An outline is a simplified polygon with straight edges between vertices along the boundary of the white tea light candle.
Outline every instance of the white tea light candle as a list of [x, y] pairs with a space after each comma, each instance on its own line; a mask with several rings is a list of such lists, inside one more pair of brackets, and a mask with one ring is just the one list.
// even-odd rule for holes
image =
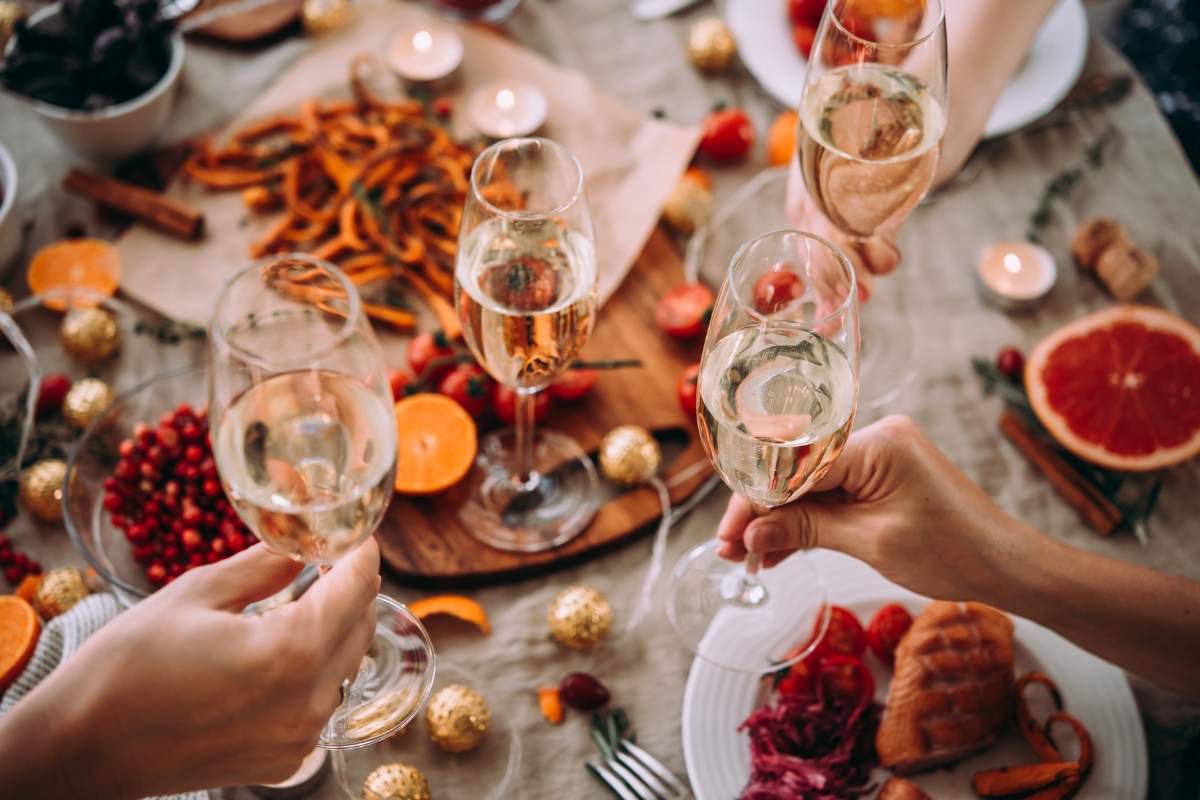
[[464, 52], [462, 39], [454, 31], [434, 26], [422, 25], [400, 31], [390, 41], [385, 50], [385, 61], [391, 70], [402, 78], [411, 82], [430, 82], [444, 78], [454, 72], [462, 62]]
[[1050, 291], [1057, 279], [1057, 270], [1053, 257], [1046, 249], [1022, 240], [1009, 240], [995, 243], [984, 248], [978, 259], [977, 274], [982, 288], [988, 298], [1007, 308], [1023, 307], [1039, 299]]
[[467, 113], [470, 123], [481, 133], [492, 138], [501, 139], [528, 135], [537, 130], [545, 121], [548, 108], [546, 97], [537, 87], [523, 81], [501, 80], [486, 85], [473, 92], [468, 102]]

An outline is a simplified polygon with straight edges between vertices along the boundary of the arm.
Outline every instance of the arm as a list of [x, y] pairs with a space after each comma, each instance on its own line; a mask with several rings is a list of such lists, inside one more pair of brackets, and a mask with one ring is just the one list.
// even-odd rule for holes
[[890, 417], [853, 434], [841, 456], [814, 493], [759, 517], [744, 499], [734, 496], [718, 530], [723, 557], [741, 559], [749, 549], [762, 554], [769, 567], [797, 549], [819, 546], [842, 551], [863, 560], [890, 579], [914, 591], [937, 599], [982, 601], [1043, 624], [1095, 654], [1193, 700], [1200, 700], [1200, 583], [1069, 548], [1010, 517], [959, 470], [905, 417]]
[[377, 548], [372, 539], [323, 577], [297, 602], [260, 616], [242, 616], [246, 605], [286, 588], [301, 566], [258, 545], [220, 564], [191, 571], [101, 629], [0, 720], [0, 783], [11, 796], [35, 800], [67, 797], [124, 799], [222, 786], [277, 782], [291, 776], [315, 745], [321, 729], [341, 701], [340, 683], [354, 676], [375, 631], [374, 596], [379, 584]]

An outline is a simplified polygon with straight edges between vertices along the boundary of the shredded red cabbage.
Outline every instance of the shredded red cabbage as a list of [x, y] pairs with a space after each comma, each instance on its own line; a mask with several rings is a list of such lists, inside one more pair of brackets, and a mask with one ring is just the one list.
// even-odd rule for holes
[[875, 789], [867, 784], [872, 770], [879, 762], [873, 745], [882, 709], [869, 700], [855, 707], [829, 702], [819, 692], [814, 694], [780, 694], [771, 702], [752, 713], [738, 730], [748, 731], [751, 739], [752, 763], [751, 777], [739, 800], [838, 800], [857, 797]]

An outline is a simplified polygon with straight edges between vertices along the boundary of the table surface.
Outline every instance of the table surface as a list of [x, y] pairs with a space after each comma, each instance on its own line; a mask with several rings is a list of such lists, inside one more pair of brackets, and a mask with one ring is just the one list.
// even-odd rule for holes
[[[903, 234], [904, 267], [880, 283], [875, 298], [913, 319], [922, 355], [917, 378], [907, 391], [882, 411], [912, 415], [941, 449], [1011, 514], [1074, 546], [1200, 580], [1200, 459], [1168, 471], [1146, 548], [1124, 533], [1102, 540], [1085, 526], [1049, 485], [996, 430], [999, 401], [982, 398], [968, 359], [1010, 343], [1027, 349], [1063, 322], [1110, 303], [1095, 283], [1069, 267], [1069, 234], [1085, 217], [1104, 212], [1123, 221], [1136, 241], [1157, 253], [1163, 270], [1146, 299], [1200, 322], [1200, 185], [1147, 91], [1139, 83], [1133, 95], [1117, 107], [1086, 112], [1069, 124], [1008, 139], [995, 148], [978, 180], [952, 195], [915, 211]], [[586, 653], [569, 652], [549, 640], [545, 624], [546, 606], [558, 591], [572, 583], [587, 583], [605, 592], [615, 607], [618, 628], [632, 612], [651, 551], [645, 538], [601, 559], [545, 578], [469, 592], [488, 609], [495, 630], [487, 639], [457, 621], [435, 618], [428, 624], [440, 657], [465, 665], [505, 693], [523, 740], [524, 760], [513, 796], [543, 798], [610, 796], [581, 767], [595, 752], [582, 714], [571, 715], [561, 728], [541, 720], [533, 689], [580, 669], [601, 676], [630, 716], [642, 744], [680, 775], [685, 771], [680, 739], [680, 708], [691, 657], [673, 638], [658, 591], [656, 609], [633, 636]], [[691, 23], [714, 12], [708, 3], [669, 20], [639, 25], [628, 16], [627, 4], [603, 0], [527, 0], [505, 27], [516, 40], [560, 64], [575, 68], [632, 105], [690, 124], [702, 118], [717, 99], [748, 108], [762, 132], [779, 110], [740, 68], [719, 79], [703, 79], [686, 62], [685, 37]], [[1062, 267], [1059, 283], [1036, 314], [1007, 317], [980, 304], [971, 281], [972, 264], [982, 245], [1000, 238], [1019, 238], [1047, 178], [1078, 159], [1083, 148], [1111, 126], [1120, 137], [1103, 169], [1086, 178], [1046, 231], [1045, 242]], [[177, 140], [214, 127], [242, 107], [307, 47], [304, 39], [290, 38], [260, 50], [231, 49], [199, 42], [190, 43], [178, 104], [165, 138]], [[29, 224], [24, 254], [61, 237], [71, 223], [83, 223], [92, 235], [112, 234], [87, 202], [64, 194], [58, 185], [71, 160], [16, 102], [0, 96], [0, 139], [12, 151], [22, 173], [17, 210]], [[1150, 798], [1195, 798], [1200, 791], [1200, 775], [1180, 769], [1184, 753], [1200, 734], [1200, 708], [1131, 677], [1146, 727], [1151, 759]], [[203, 347], [193, 342], [163, 348], [139, 341], [105, 377], [121, 389], [172, 365], [202, 361]], [[40, 529], [19, 518], [6, 533], [47, 567], [83, 563], [60, 529]], [[711, 536], [729, 495], [722, 487], [672, 531], [667, 564]], [[57, 347], [55, 315], [35, 310], [21, 319], [49, 370], [62, 369], [79, 376]], [[718, 203], [762, 167], [761, 138], [755, 157], [744, 165], [714, 170]], [[1110, 45], [1093, 35], [1085, 75], [1130, 69]], [[406, 602], [420, 595], [385, 579], [384, 591]], [[15, 294], [25, 293], [19, 268], [6, 281]], [[314, 797], [343, 796], [332, 779]], [[246, 790], [225, 790], [225, 797], [252, 797]], [[859, 426], [880, 416], [875, 412], [860, 414]]]

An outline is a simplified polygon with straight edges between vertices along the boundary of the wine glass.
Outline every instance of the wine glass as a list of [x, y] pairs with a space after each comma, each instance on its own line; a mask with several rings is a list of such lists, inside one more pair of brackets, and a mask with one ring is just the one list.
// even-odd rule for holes
[[481, 438], [475, 464], [468, 476], [469, 496], [459, 515], [469, 532], [481, 541], [503, 550], [529, 552], [553, 548], [580, 533], [598, 508], [598, 480], [593, 463], [573, 439], [558, 433], [534, 429], [535, 397], [568, 368], [591, 333], [595, 318], [597, 277], [592, 224], [580, 164], [567, 148], [542, 138], [504, 139], [485, 150], [474, 163], [460, 231], [454, 286], [455, 301], [465, 341], [478, 362], [495, 380], [516, 392], [515, 426]]
[[[209, 412], [214, 454], [222, 484], [234, 508], [250, 529], [275, 552], [325, 570], [363, 543], [380, 523], [393, 493], [397, 454], [397, 427], [382, 353], [350, 280], [332, 264], [303, 254], [285, 254], [255, 260], [232, 274], [217, 293], [209, 336]], [[380, 594], [376, 599], [376, 635], [352, 685], [343, 685], [344, 700], [321, 735], [319, 746], [335, 749], [363, 746], [384, 738], [413, 719], [433, 683], [433, 647], [421, 623], [402, 605]]]
[[[804, 91], [799, 107], [798, 144], [800, 167], [807, 190], [816, 208], [840, 231], [860, 243], [880, 231], [895, 230], [926, 195], [935, 175], [946, 122], [947, 80], [946, 35], [942, 0], [910, 0], [883, 4], [872, 0], [830, 0], [820, 22], [807, 67]], [[916, 341], [911, 327], [903, 317], [877, 306], [869, 306], [863, 317], [862, 404], [877, 407], [899, 395], [915, 375]]]
[[[809, 233], [785, 230], [766, 234], [743, 245], [733, 259], [713, 309], [699, 371], [697, 421], [701, 441], [719, 476], [761, 514], [800, 497], [822, 479], [842, 450], [853, 423], [857, 401], [859, 358], [858, 299], [854, 269], [844, 254], [828, 241]], [[742, 565], [719, 558], [715, 540], [686, 554], [675, 567], [668, 599], [668, 616], [683, 642], [704, 659], [723, 668], [762, 673], [779, 669], [808, 655], [824, 633], [829, 615], [823, 584], [803, 553], [792, 555], [787, 565], [760, 573], [760, 558], [752, 553]]]

